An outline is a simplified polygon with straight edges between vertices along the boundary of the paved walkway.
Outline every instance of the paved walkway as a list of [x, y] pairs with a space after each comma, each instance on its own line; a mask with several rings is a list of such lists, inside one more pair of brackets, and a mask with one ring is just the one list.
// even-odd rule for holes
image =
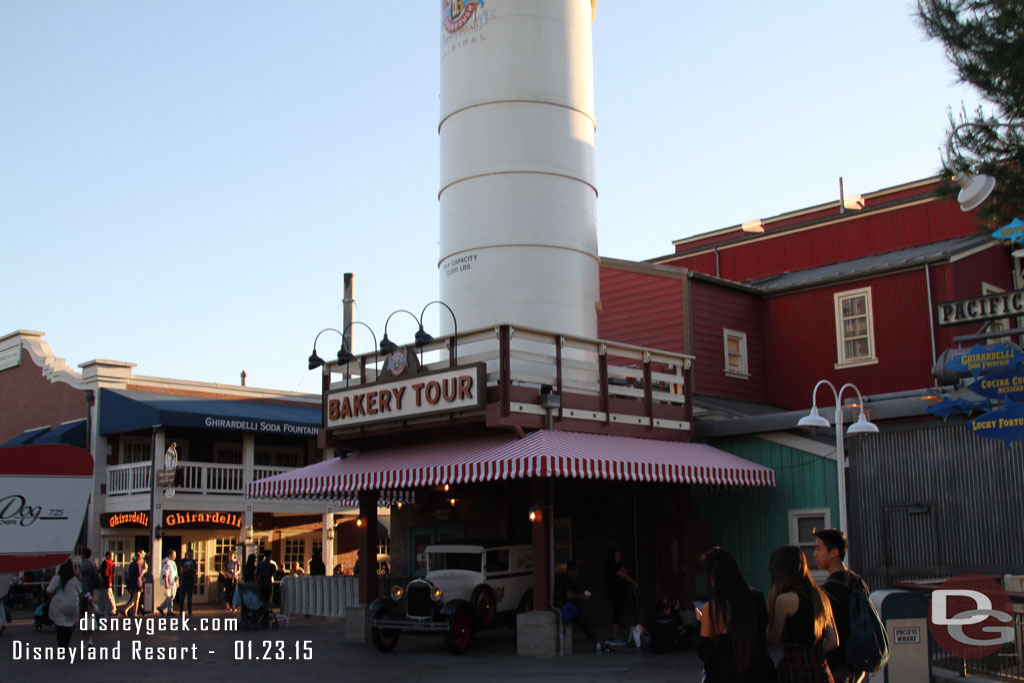
[[[369, 681], [543, 681], [556, 679], [561, 683], [610, 680], [700, 682], [701, 664], [692, 650], [663, 656], [644, 653], [631, 646], [598, 656], [583, 639], [576, 655], [545, 660], [524, 659], [516, 656], [514, 630], [509, 626], [479, 633], [464, 656], [448, 654], [441, 636], [403, 636], [393, 653], [381, 654], [373, 646], [345, 643], [343, 620], [298, 617], [276, 631], [232, 631], [227, 623], [206, 622], [216, 630], [183, 632], [167, 630], [171, 621], [149, 616], [132, 626], [142, 632], [96, 633], [93, 638], [97, 653], [120, 654], [117, 661], [57, 661], [25, 657], [26, 653], [46, 655], [40, 648], [56, 646], [56, 633], [50, 629], [36, 632], [28, 615], [19, 611], [0, 639], [0, 681], [31, 683], [71, 678], [79, 683], [133, 683], [156, 676], [189, 683], [221, 683], [240, 680], [281, 683]], [[194, 629], [201, 626], [199, 619], [222, 620], [230, 616], [222, 609], [203, 607], [188, 624]], [[185, 655], [185, 660], [158, 658]], [[80, 640], [76, 632], [71, 643], [76, 646]]]

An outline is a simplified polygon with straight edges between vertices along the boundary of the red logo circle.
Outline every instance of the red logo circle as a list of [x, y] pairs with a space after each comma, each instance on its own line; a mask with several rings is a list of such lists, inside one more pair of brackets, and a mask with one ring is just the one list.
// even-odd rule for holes
[[928, 617], [929, 630], [938, 645], [946, 652], [960, 658], [976, 659], [992, 655], [1005, 644], [1014, 641], [1013, 606], [1009, 595], [996, 581], [984, 576], [973, 574], [961, 574], [946, 580], [931, 595]]

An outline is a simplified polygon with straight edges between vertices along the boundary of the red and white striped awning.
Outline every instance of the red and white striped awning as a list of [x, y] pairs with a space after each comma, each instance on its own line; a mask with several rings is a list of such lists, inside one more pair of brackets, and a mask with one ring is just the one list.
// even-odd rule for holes
[[460, 440], [413, 444], [355, 453], [253, 482], [249, 485], [248, 496], [256, 498], [308, 498], [327, 499], [352, 498], [354, 492], [365, 490], [410, 489], [419, 487], [510, 479], [545, 477], [583, 478], [627, 481], [684, 483], [731, 486], [776, 486], [775, 471], [704, 444], [544, 430], [534, 432], [520, 439], [505, 434]]

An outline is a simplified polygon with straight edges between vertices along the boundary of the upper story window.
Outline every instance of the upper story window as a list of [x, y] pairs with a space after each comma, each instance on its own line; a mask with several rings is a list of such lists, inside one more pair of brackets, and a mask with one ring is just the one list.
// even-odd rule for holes
[[873, 320], [870, 288], [863, 288], [834, 294], [837, 348], [837, 362], [836, 367], [864, 365], [877, 363], [875, 352], [873, 333]]
[[121, 464], [127, 464], [151, 461], [151, 445], [148, 439], [136, 439], [132, 437], [123, 437], [121, 444]]
[[747, 344], [747, 337], [746, 333], [728, 329], [723, 329], [724, 351], [725, 366], [724, 373], [728, 376], [743, 379], [749, 379]]

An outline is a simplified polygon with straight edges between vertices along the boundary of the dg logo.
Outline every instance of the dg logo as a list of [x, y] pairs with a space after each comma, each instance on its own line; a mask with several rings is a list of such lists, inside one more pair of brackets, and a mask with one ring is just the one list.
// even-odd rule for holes
[[937, 644], [948, 653], [960, 658], [975, 659], [992, 655], [1004, 645], [1013, 642], [1014, 636], [1012, 601], [1004, 589], [991, 578], [973, 574], [960, 574], [946, 581], [932, 593], [929, 609], [929, 629]]

